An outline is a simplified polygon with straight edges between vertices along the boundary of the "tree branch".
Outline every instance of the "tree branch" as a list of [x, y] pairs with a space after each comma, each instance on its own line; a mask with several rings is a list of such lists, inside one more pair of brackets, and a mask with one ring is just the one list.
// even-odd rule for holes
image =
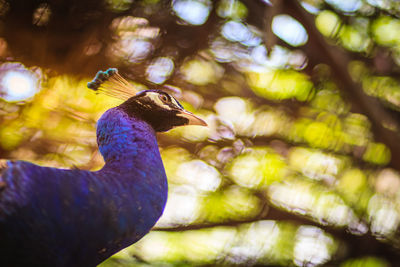
[[373, 255], [384, 258], [390, 262], [392, 266], [400, 266], [400, 251], [395, 249], [389, 244], [382, 241], [379, 241], [370, 233], [358, 236], [352, 234], [345, 229], [332, 226], [322, 226], [309, 218], [296, 214], [291, 213], [269, 206], [267, 215], [241, 221], [233, 221], [217, 223], [203, 223], [166, 228], [153, 228], [152, 231], [180, 232], [193, 230], [210, 229], [216, 227], [238, 227], [243, 224], [256, 222], [262, 220], [272, 220], [289, 222], [299, 226], [304, 225], [314, 226], [322, 229], [327, 233], [333, 236], [341, 245], [336, 253], [330, 263], [335, 264], [350, 258], [369, 256]]
[[[317, 29], [314, 22], [314, 17], [303, 9], [297, 1], [289, 0], [285, 0], [285, 11], [302, 23], [306, 29], [310, 37], [308, 43], [304, 49], [310, 58], [310, 67], [322, 63], [329, 65], [333, 72], [333, 76], [335, 81], [345, 97], [352, 103], [353, 110], [364, 113], [372, 122], [372, 128], [378, 141], [382, 141], [390, 148], [392, 155], [390, 166], [400, 171], [400, 135], [399, 137], [400, 126], [398, 122], [394, 120], [390, 113], [386, 111], [378, 99], [365, 94], [361, 84], [353, 81], [349, 73], [348, 68], [349, 59], [347, 55], [339, 46], [329, 45]], [[384, 124], [389, 125], [397, 130], [392, 131], [385, 127]]]

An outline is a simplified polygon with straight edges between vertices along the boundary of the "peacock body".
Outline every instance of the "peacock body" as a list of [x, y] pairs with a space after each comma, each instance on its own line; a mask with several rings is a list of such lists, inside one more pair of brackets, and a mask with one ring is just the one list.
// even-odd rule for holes
[[139, 240], [152, 228], [162, 214], [167, 198], [168, 189], [166, 176], [156, 138], [156, 132], [166, 131], [177, 126], [190, 124], [205, 125], [203, 121], [187, 111], [171, 96], [159, 90], [146, 90], [132, 97], [119, 106], [106, 111], [97, 123], [97, 143], [106, 163], [102, 169], [94, 172], [76, 169], [70, 170], [45, 167], [22, 161], [9, 161], [0, 168], [0, 264], [7, 266], [95, 266], [115, 253]]

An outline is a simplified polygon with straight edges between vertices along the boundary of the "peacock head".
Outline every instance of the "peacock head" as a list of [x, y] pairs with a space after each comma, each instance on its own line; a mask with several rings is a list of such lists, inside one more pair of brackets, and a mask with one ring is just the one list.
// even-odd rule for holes
[[190, 125], [196, 125], [207, 126], [206, 122], [193, 114], [185, 110], [179, 102], [172, 96], [164, 91], [155, 89], [141, 91], [134, 96], [135, 88], [121, 76], [118, 73], [117, 69], [113, 68], [104, 71], [99, 71], [93, 81], [88, 83], [88, 88], [98, 92], [102, 92], [108, 95], [126, 100], [118, 108], [125, 112], [128, 116], [140, 119], [150, 124], [156, 132], [163, 132], [179, 126]]
[[140, 92], [123, 103], [118, 107], [130, 116], [144, 120], [152, 126], [155, 131], [160, 132], [167, 131], [178, 126], [191, 125], [196, 125], [207, 126], [206, 122], [190, 112], [186, 111], [178, 101], [172, 96], [161, 90], [154, 89], [152, 90], [145, 90]]

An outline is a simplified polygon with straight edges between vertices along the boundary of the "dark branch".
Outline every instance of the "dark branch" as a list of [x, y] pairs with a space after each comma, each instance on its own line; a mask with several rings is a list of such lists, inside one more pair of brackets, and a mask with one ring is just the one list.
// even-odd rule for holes
[[332, 235], [341, 245], [338, 249], [337, 253], [334, 257], [331, 262], [333, 264], [346, 259], [351, 258], [369, 256], [373, 255], [384, 258], [390, 262], [392, 266], [400, 266], [400, 250], [394, 248], [389, 244], [383, 241], [379, 241], [370, 233], [358, 236], [352, 234], [346, 229], [333, 226], [322, 226], [318, 223], [307, 217], [291, 213], [269, 206], [267, 214], [263, 216], [241, 221], [233, 221], [218, 223], [204, 223], [180, 226], [169, 228], [153, 228], [153, 231], [180, 232], [194, 230], [208, 229], [221, 226], [228, 227], [238, 227], [246, 223], [251, 223], [263, 220], [272, 220], [289, 222], [299, 226], [302, 225], [306, 225], [315, 226], [323, 229], [327, 233]]

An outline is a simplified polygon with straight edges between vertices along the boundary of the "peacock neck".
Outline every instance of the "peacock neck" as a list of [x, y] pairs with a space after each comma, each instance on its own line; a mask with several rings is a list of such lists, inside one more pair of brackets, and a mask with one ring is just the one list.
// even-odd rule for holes
[[155, 132], [149, 124], [137, 118], [128, 115], [123, 111], [117, 107], [109, 110], [104, 114], [98, 122], [97, 129], [97, 140], [101, 154], [103, 155], [105, 162], [104, 171], [114, 171], [124, 173], [128, 173], [133, 170], [147, 166], [150, 168], [163, 168], [158, 146]]

